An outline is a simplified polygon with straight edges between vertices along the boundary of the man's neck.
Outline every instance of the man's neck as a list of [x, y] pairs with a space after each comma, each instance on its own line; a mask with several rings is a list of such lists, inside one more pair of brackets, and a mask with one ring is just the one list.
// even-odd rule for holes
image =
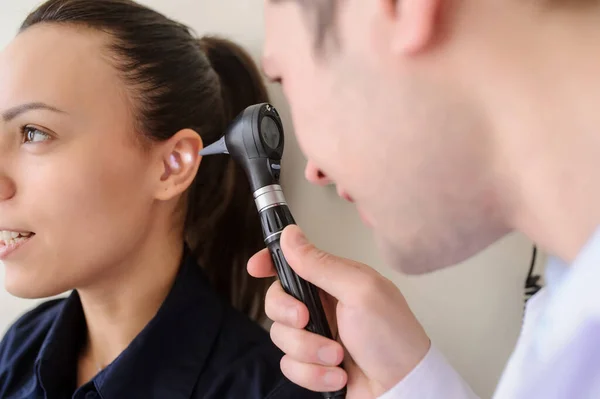
[[[571, 147], [573, 152], [562, 157], [557, 154], [541, 156], [527, 168], [524, 168], [519, 184], [520, 198], [519, 206], [513, 216], [513, 223], [518, 230], [523, 232], [548, 251], [567, 262], [572, 262], [600, 224], [600, 188], [598, 184], [600, 164], [600, 131], [597, 140], [590, 140], [587, 147], [579, 149]], [[547, 151], [543, 145], [538, 150], [542, 152]], [[596, 145], [596, 151], [589, 150]]]
[[503, 205], [509, 227], [523, 232], [544, 249], [568, 262], [572, 262], [600, 223], [600, 187], [598, 183], [600, 167], [600, 73], [600, 61], [597, 45], [600, 40], [600, 12], [586, 13], [582, 11], [539, 11], [535, 12], [511, 13], [512, 23], [496, 24], [489, 36], [473, 55], [473, 66], [477, 72], [471, 75], [478, 98], [490, 118], [497, 151], [493, 161], [498, 184], [497, 191]]
[[[531, 57], [531, 67], [513, 89], [521, 94], [511, 105], [505, 106], [510, 114], [503, 115], [512, 125], [505, 126], [502, 130], [507, 137], [502, 167], [507, 170], [512, 206], [511, 222], [516, 229], [522, 231], [548, 251], [571, 263], [600, 224], [600, 113], [597, 108], [600, 103], [600, 59], [594, 44], [600, 42], [600, 30], [597, 23], [593, 28], [581, 21], [582, 25], [569, 28], [569, 24], [549, 24], [548, 30], [541, 29], [533, 47], [537, 47], [537, 54]], [[576, 18], [558, 14], [557, 18]]]

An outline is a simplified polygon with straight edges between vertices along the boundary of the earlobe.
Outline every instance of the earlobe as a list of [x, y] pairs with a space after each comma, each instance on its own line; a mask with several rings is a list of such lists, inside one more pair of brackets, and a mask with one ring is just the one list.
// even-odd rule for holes
[[167, 200], [176, 197], [187, 190], [195, 178], [201, 159], [199, 152], [202, 148], [202, 140], [198, 134], [190, 129], [184, 129], [162, 144], [160, 154], [163, 167], [163, 173], [160, 177], [159, 188], [156, 195], [159, 200]]
[[395, 51], [405, 54], [412, 54], [417, 53], [423, 50], [434, 41], [438, 28], [437, 21], [442, 4], [440, 0], [383, 0], [386, 4], [386, 8], [389, 15], [394, 18], [396, 27], [392, 44]]

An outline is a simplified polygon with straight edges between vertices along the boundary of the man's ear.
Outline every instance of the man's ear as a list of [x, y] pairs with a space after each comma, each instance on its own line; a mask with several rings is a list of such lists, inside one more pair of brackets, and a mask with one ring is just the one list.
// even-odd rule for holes
[[160, 200], [169, 200], [178, 196], [185, 192], [191, 185], [197, 173], [201, 159], [199, 152], [203, 147], [203, 143], [199, 134], [190, 129], [183, 129], [166, 141], [159, 144], [157, 156], [157, 161], [162, 162], [161, 175], [156, 177], [158, 181], [155, 197]]
[[384, 8], [384, 11], [389, 21], [392, 21], [394, 36], [391, 43], [395, 51], [405, 54], [412, 54], [417, 53], [427, 48], [435, 39], [439, 29], [438, 18], [441, 11], [442, 4], [442, 0], [380, 0]]

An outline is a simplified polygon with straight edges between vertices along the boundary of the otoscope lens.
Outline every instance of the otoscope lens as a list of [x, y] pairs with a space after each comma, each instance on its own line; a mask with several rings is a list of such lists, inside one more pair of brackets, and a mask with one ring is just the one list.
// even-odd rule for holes
[[269, 116], [262, 117], [261, 126], [261, 134], [263, 142], [271, 149], [277, 149], [280, 143], [280, 131], [278, 126], [276, 122]]

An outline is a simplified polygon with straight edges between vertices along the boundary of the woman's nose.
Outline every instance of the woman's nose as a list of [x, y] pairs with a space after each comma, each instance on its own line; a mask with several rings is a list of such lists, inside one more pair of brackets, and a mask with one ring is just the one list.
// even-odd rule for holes
[[0, 172], [0, 201], [4, 201], [10, 199], [15, 196], [16, 188], [14, 182], [6, 176]]
[[310, 161], [308, 161], [305, 170], [305, 176], [308, 181], [316, 185], [325, 186], [331, 184], [332, 182], [319, 168]]

